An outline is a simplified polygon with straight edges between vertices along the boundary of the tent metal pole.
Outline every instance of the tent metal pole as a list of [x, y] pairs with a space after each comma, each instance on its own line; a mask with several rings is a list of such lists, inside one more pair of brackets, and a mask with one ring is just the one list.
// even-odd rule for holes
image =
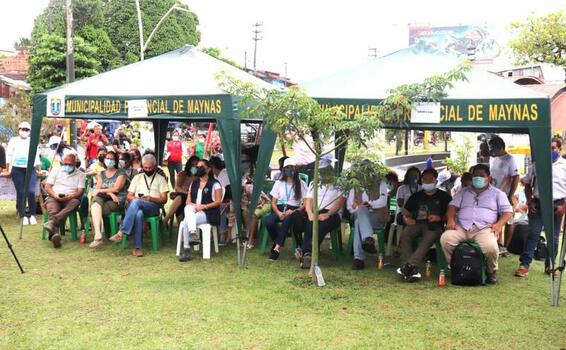
[[[559, 272], [558, 280], [556, 284], [556, 290], [553, 294], [553, 306], [559, 306], [560, 293], [561, 289], [561, 283], [564, 269], [566, 265], [565, 254], [566, 256], [566, 221], [564, 221], [564, 224], [562, 238], [562, 246], [560, 252], [558, 263], [558, 267], [556, 268]], [[555, 273], [551, 273], [551, 279], [555, 279], [554, 274]]]

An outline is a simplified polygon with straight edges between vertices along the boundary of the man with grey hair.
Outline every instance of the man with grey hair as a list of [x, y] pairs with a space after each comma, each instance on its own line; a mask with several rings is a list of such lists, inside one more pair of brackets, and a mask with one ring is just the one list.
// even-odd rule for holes
[[85, 173], [76, 167], [77, 161], [77, 154], [73, 152], [69, 152], [64, 155], [61, 167], [54, 168], [49, 175], [45, 184], [45, 189], [49, 197], [46, 202], [46, 208], [49, 215], [49, 221], [43, 225], [49, 234], [49, 238], [52, 242], [55, 248], [61, 247], [61, 237], [59, 233], [59, 227], [73, 211], [77, 209], [80, 204], [80, 200], [83, 195], [85, 184]]
[[156, 159], [154, 155], [150, 154], [145, 154], [142, 159], [142, 164], [143, 172], [137, 175], [132, 180], [128, 192], [127, 198], [130, 203], [123, 219], [121, 227], [117, 234], [109, 239], [114, 242], [121, 242], [123, 235], [134, 235], [134, 247], [132, 254], [137, 257], [143, 257], [142, 244], [142, 237], [144, 220], [144, 216], [155, 216], [159, 215], [160, 206], [166, 204], [168, 195], [168, 186], [167, 179], [156, 171]]

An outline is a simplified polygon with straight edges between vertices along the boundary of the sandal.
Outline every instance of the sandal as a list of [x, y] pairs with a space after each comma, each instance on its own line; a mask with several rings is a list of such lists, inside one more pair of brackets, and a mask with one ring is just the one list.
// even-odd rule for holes
[[98, 240], [94, 240], [89, 244], [89, 248], [97, 248], [103, 245], [103, 240], [101, 239], [96, 239]]
[[118, 231], [118, 233], [113, 236], [109, 238], [109, 240], [116, 243], [121, 242], [123, 235], [124, 234], [120, 231]]

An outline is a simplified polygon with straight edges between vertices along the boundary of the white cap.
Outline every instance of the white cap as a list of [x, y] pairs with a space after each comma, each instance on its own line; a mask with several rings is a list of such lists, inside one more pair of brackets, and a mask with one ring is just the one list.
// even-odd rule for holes
[[295, 166], [297, 165], [296, 160], [292, 157], [288, 157], [290, 158], [285, 159], [284, 163], [284, 167], [291, 166]]
[[322, 169], [332, 165], [336, 160], [333, 154], [332, 153], [328, 153], [321, 157], [319, 164], [319, 169]]
[[101, 127], [101, 125], [95, 121], [92, 121], [88, 123], [86, 129], [90, 130], [95, 128], [97, 127]]
[[440, 185], [446, 181], [452, 177], [450, 176], [452, 176], [450, 171], [445, 169], [438, 174], [437, 180], [437, 184]]
[[28, 122], [24, 121], [25, 122], [21, 122], [18, 126], [18, 129], [25, 129], [23, 128], [31, 129], [31, 125]]
[[52, 136], [49, 138], [48, 145], [49, 146], [54, 145], [58, 145], [60, 143], [61, 139], [60, 137], [56, 136]]

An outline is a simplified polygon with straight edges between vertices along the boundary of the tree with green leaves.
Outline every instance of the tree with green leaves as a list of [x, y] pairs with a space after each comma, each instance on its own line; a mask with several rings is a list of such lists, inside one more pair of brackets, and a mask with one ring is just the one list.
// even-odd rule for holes
[[514, 39], [510, 41], [509, 45], [512, 50], [515, 57], [515, 61], [519, 64], [523, 64], [535, 62], [542, 63], [547, 63], [562, 67], [566, 70], [566, 15], [562, 10], [539, 17], [531, 16], [526, 19], [527, 20], [514, 22], [511, 27], [514, 32]]
[[[390, 91], [391, 95], [386, 98], [375, 108], [349, 119], [340, 107], [323, 108], [318, 102], [299, 89], [290, 89], [285, 91], [262, 89], [251, 83], [246, 83], [225, 75], [220, 76], [220, 86], [229, 93], [241, 97], [242, 113], [247, 116], [262, 117], [264, 125], [288, 141], [303, 140], [316, 158], [314, 162], [312, 236], [313, 247], [310, 274], [314, 279], [314, 268], [318, 263], [319, 256], [318, 237], [319, 218], [318, 191], [321, 180], [319, 165], [322, 157], [350, 144], [361, 148], [381, 130], [383, 122], [403, 127], [414, 103], [425, 102], [438, 102], [446, 95], [444, 91], [452, 86], [452, 82], [465, 79], [465, 72], [469, 69], [469, 65], [463, 65], [444, 74], [428, 78], [421, 83], [402, 85]], [[358, 179], [357, 183], [361, 187], [363, 181]], [[329, 184], [330, 178], [323, 181]], [[351, 187], [356, 184], [352, 180]]]
[[205, 53], [220, 60], [224, 61], [224, 62], [236, 67], [242, 69], [243, 67], [233, 60], [222, 55], [222, 51], [218, 48], [212, 47], [205, 47], [201, 50]]

